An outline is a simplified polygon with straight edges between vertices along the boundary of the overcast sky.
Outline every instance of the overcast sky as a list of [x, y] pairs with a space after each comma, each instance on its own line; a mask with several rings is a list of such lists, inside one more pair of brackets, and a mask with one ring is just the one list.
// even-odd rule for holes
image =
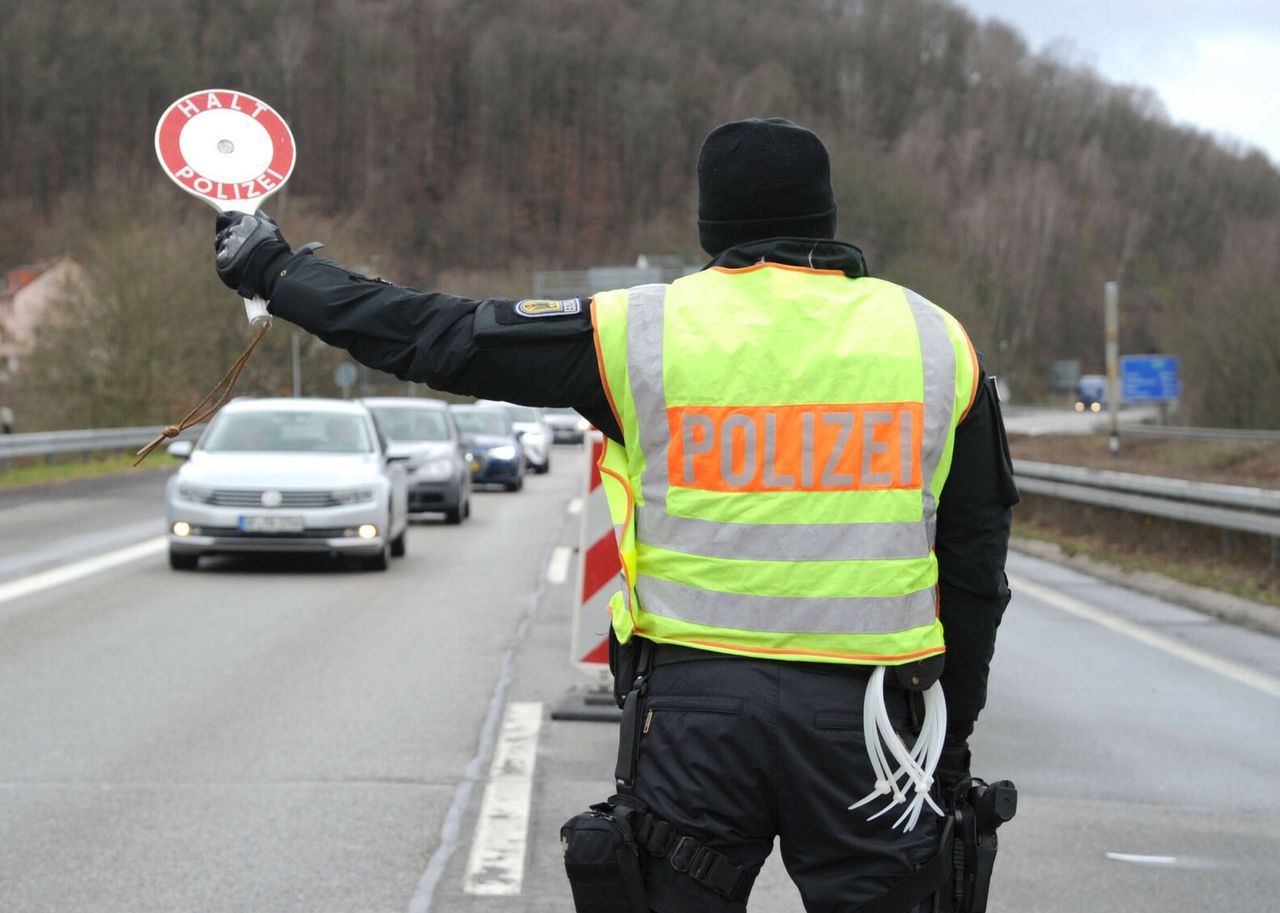
[[1074, 59], [1092, 65], [1107, 81], [1150, 86], [1162, 98], [1174, 122], [1190, 124], [1262, 149], [1280, 167], [1280, 0], [1075, 0], [1067, 3], [1044, 0], [954, 0], [980, 19], [997, 18], [1015, 27], [1036, 51], [1057, 39], [1067, 39], [1074, 48]]

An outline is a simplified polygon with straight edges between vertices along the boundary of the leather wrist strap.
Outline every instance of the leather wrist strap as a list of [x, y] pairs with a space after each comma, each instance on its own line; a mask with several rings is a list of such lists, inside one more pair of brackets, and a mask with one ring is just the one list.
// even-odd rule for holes
[[203, 399], [185, 415], [178, 425], [170, 425], [165, 427], [160, 434], [138, 451], [133, 465], [137, 466], [157, 447], [167, 439], [174, 438], [190, 427], [209, 420], [231, 397], [238, 379], [247, 361], [270, 327], [269, 323], [260, 327], [247, 347], [223, 377]]

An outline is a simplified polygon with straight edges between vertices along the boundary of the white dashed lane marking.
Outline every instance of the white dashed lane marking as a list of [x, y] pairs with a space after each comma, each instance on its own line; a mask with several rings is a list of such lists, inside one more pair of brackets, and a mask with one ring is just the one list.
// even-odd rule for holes
[[547, 566], [546, 575], [548, 582], [555, 584], [560, 584], [566, 581], [572, 555], [572, 549], [567, 546], [558, 546], [553, 551]]

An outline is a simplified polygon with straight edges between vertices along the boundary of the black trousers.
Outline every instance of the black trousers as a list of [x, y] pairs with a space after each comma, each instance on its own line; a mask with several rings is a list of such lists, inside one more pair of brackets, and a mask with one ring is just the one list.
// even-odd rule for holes
[[[847, 807], [872, 790], [874, 778], [864, 745], [862, 706], [870, 668], [723, 657], [659, 645], [642, 716], [644, 724], [635, 779], [636, 796], [680, 832], [696, 837], [752, 872], [759, 871], [778, 837], [783, 862], [810, 913], [847, 913], [882, 894], [938, 852], [938, 819], [927, 807], [911, 833], [890, 827], [901, 807], [868, 823], [867, 816], [884, 804], [872, 803], [850, 812]], [[645, 873], [650, 907], [656, 913], [733, 913], [746, 909], [715, 894], [662, 861], [650, 859]], [[907, 693], [886, 688], [886, 702], [895, 726], [909, 746], [914, 739]]]

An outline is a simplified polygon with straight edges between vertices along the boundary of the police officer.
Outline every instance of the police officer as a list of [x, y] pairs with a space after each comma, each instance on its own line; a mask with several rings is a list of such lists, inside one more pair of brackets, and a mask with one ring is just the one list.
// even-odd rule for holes
[[270, 218], [230, 212], [217, 217], [216, 268], [225, 283], [372, 367], [447, 391], [532, 405], [574, 407], [608, 438], [604, 472], [628, 583], [612, 604], [615, 658], [649, 670], [626, 783], [663, 834], [644, 833], [654, 853], [643, 874], [649, 908], [660, 913], [743, 910], [755, 876], [778, 836], [784, 862], [809, 911], [850, 911], [879, 897], [938, 853], [938, 823], [931, 814], [909, 833], [847, 806], [875, 788], [860, 713], [872, 668], [898, 669], [885, 698], [895, 727], [907, 733], [917, 722], [912, 694], [941, 673], [949, 721], [938, 777], [944, 787], [969, 776], [968, 739], [982, 708], [997, 626], [1009, 597], [1004, 571], [1012, 505], [1017, 501], [994, 385], [955, 318], [908, 289], [870, 277], [860, 249], [838, 241], [828, 153], [816, 134], [784, 119], [727, 122], [707, 135], [698, 161], [700, 244], [712, 258], [705, 270], [675, 282], [560, 301], [473, 299], [406, 288], [362, 276], [309, 250], [294, 253]]

